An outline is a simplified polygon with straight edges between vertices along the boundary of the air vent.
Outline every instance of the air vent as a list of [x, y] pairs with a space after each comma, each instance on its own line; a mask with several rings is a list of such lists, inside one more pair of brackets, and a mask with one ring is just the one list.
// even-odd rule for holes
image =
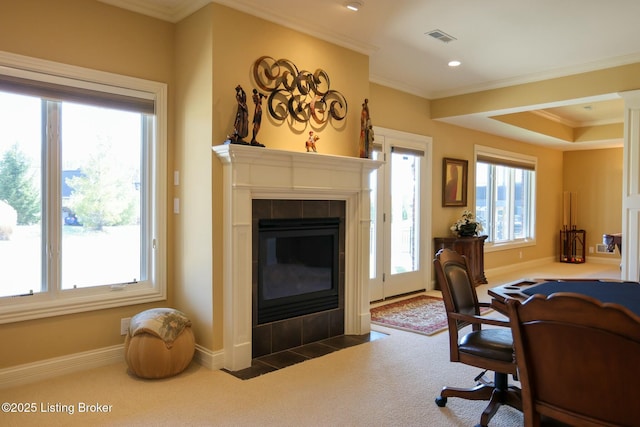
[[430, 36], [443, 42], [446, 43], [456, 40], [458, 40], [456, 38], [438, 29], [437, 29], [426, 33], [425, 34]]
[[616, 251], [615, 250], [611, 251], [609, 251], [607, 245], [605, 244], [596, 244], [596, 253], [608, 254], [612, 254]]

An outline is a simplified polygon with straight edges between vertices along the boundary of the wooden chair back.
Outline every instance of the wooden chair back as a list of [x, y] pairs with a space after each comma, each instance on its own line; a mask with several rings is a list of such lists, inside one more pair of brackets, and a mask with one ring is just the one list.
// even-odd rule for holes
[[593, 298], [573, 293], [557, 293], [547, 298], [542, 295], [534, 295], [523, 303], [513, 300], [507, 301], [522, 392], [525, 426], [538, 426], [543, 415], [571, 425], [590, 426], [637, 426], [640, 419], [640, 387], [635, 383], [640, 377], [640, 318], [624, 307], [616, 304], [603, 304]]

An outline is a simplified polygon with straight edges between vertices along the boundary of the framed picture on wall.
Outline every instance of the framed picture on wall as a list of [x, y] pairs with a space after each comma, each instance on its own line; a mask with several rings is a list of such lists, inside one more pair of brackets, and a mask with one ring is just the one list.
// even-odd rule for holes
[[442, 207], [454, 207], [467, 206], [467, 187], [468, 161], [464, 160], [448, 158], [443, 158], [443, 165], [442, 194]]

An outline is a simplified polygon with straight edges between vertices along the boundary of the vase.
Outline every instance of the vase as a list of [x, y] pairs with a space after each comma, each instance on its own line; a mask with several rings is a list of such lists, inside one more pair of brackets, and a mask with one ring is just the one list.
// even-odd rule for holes
[[475, 236], [476, 234], [476, 230], [477, 226], [474, 222], [469, 224], [465, 224], [460, 227], [458, 231], [459, 238], [460, 237], [468, 237]]

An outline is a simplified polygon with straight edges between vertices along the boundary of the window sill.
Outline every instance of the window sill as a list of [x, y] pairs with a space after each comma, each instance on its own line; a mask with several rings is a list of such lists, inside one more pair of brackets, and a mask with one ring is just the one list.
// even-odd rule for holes
[[167, 300], [165, 286], [160, 289], [145, 287], [139, 287], [129, 290], [112, 290], [105, 292], [64, 297], [53, 301], [47, 294], [39, 294], [6, 298], [7, 304], [0, 305], [2, 309], [0, 315], [0, 324], [4, 324], [70, 314], [146, 303]]
[[516, 249], [518, 248], [536, 246], [536, 239], [523, 239], [521, 240], [513, 241], [501, 243], [485, 243], [484, 248], [485, 252], [496, 252], [500, 251]]

